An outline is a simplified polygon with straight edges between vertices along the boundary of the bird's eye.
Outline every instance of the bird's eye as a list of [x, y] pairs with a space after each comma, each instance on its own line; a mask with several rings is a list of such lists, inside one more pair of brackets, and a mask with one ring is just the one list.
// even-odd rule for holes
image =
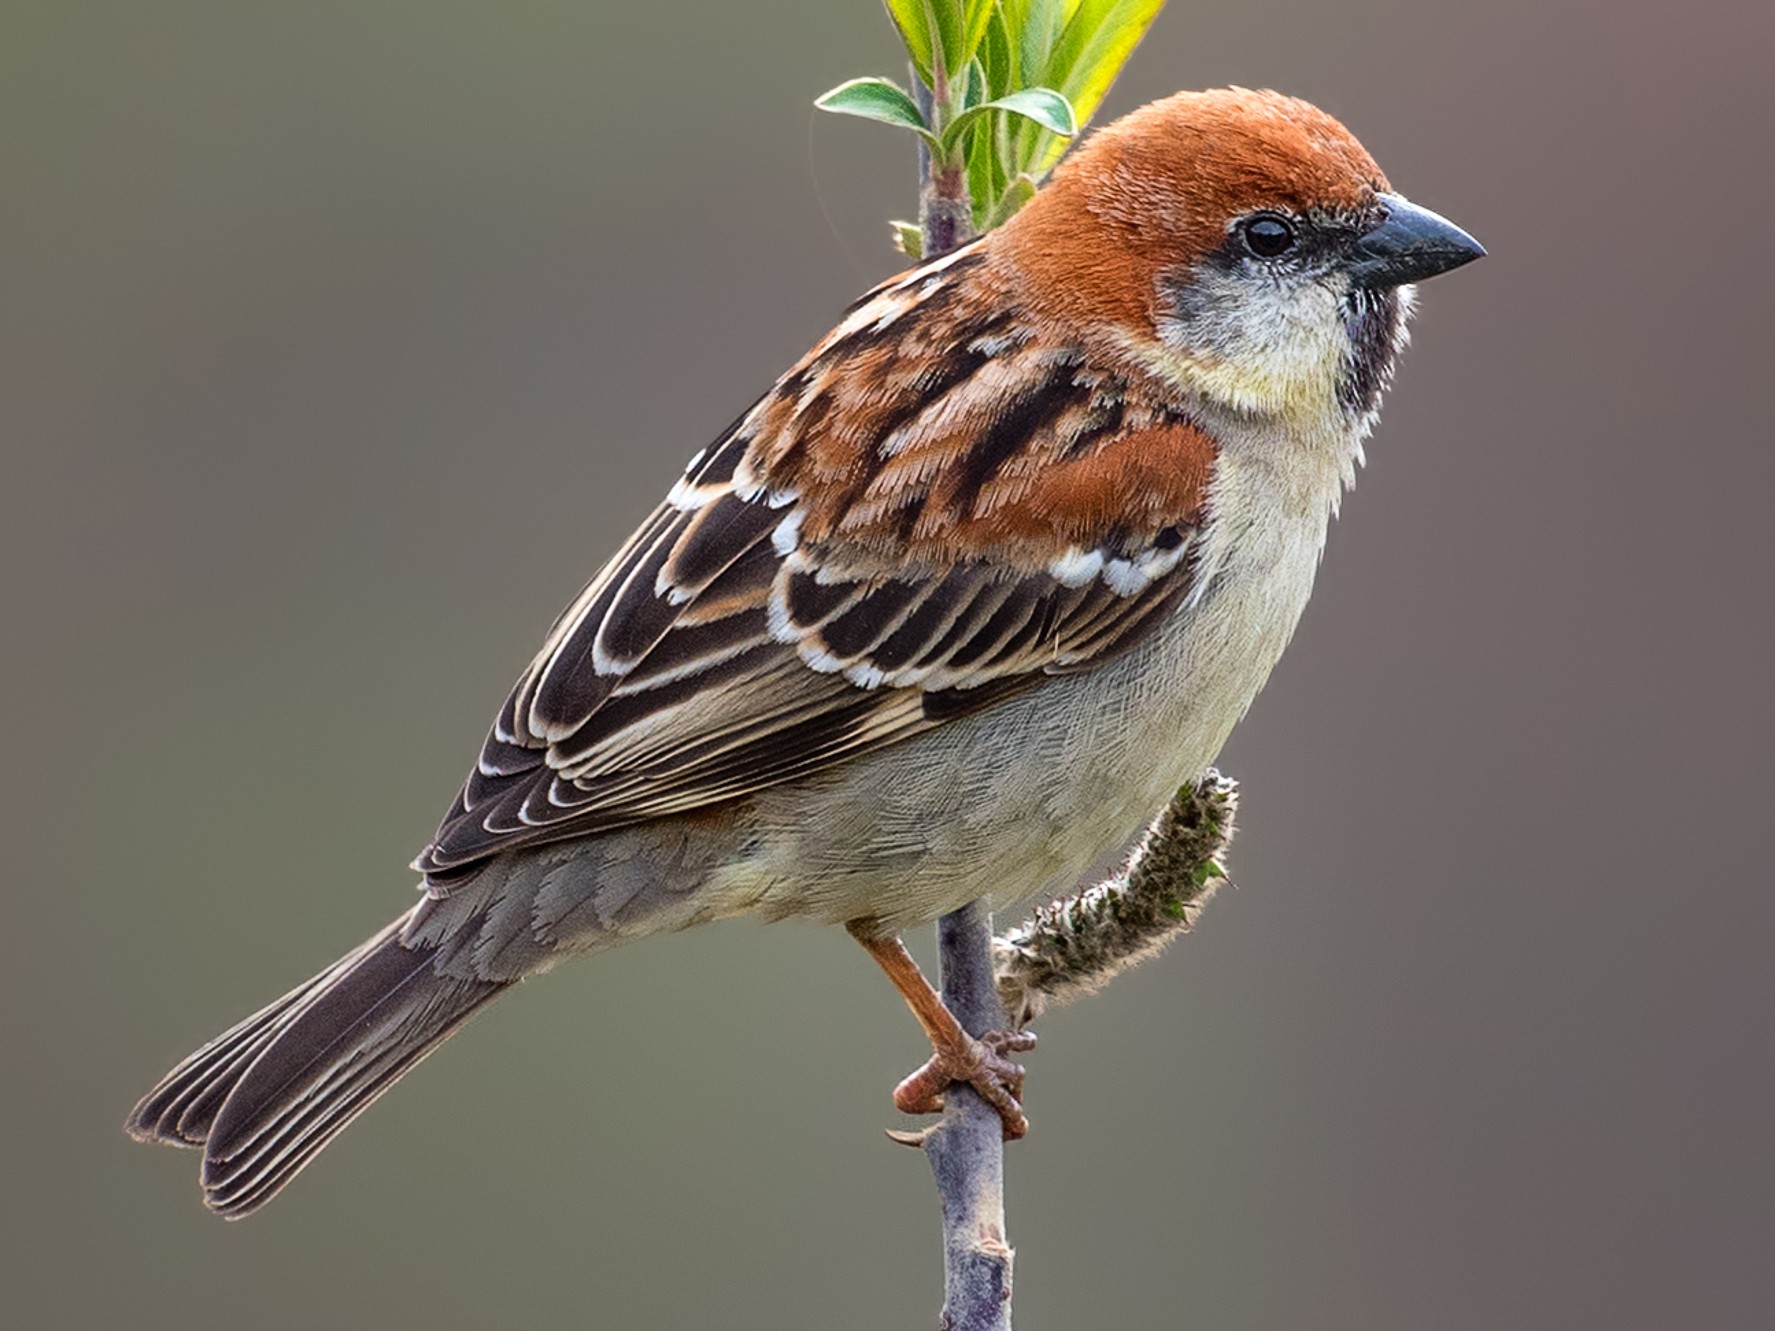
[[1284, 253], [1294, 246], [1296, 239], [1296, 229], [1285, 219], [1272, 215], [1263, 215], [1248, 220], [1242, 227], [1245, 245], [1255, 255], [1262, 258], [1274, 258]]

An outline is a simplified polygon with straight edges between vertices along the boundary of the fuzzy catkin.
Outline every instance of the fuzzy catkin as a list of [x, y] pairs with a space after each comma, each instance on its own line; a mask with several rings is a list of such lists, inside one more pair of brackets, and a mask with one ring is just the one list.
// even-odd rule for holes
[[1050, 903], [993, 942], [995, 973], [1000, 997], [1012, 1027], [1019, 1029], [1033, 1021], [1048, 1007], [1091, 994], [1122, 972], [1161, 951], [1172, 939], [1190, 930], [1198, 914], [1226, 876], [1222, 858], [1233, 836], [1238, 784], [1209, 768], [1198, 783], [1182, 787], [1149, 827], [1117, 874], [1082, 892]]

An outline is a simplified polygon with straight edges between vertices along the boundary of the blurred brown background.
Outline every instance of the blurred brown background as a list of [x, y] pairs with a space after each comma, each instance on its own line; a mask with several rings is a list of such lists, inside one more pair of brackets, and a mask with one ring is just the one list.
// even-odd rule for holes
[[[844, 76], [900, 69], [892, 32], [871, 0], [637, 5], [7, 1], [0, 9], [0, 666], [4, 689], [0, 1287], [12, 1326], [913, 1328], [933, 1323], [939, 1282], [935, 1205], [924, 1163], [884, 1142], [890, 1084], [921, 1057], [918, 1032], [878, 974], [842, 935], [801, 926], [709, 928], [565, 970], [506, 999], [369, 1115], [262, 1217], [225, 1227], [198, 1207], [191, 1156], [131, 1146], [117, 1128], [129, 1104], [179, 1055], [351, 946], [410, 900], [406, 869], [466, 770], [494, 708], [552, 617], [679, 468], [866, 285], [895, 267], [883, 223], [910, 210], [910, 151], [887, 129], [813, 115], [809, 99]], [[1296, 645], [1223, 761], [1247, 793], [1235, 878], [1193, 939], [1097, 998], [1046, 1020], [1028, 1098], [1036, 1130], [1009, 1164], [1020, 1328], [1765, 1328], [1775, 1322], [1770, 810], [1771, 702], [1770, 159], [1775, 13], [1764, 3], [1174, 1], [1110, 100], [1113, 113], [1186, 85], [1272, 84], [1345, 117], [1407, 193], [1473, 229], [1494, 257], [1426, 288], [1416, 339]]]

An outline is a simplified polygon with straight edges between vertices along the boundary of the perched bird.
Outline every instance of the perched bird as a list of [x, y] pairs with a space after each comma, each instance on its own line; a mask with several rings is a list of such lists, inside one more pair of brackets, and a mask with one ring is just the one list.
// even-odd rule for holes
[[205, 1201], [230, 1218], [257, 1209], [394, 1081], [503, 989], [568, 957], [723, 916], [805, 917], [846, 926], [886, 970], [933, 1041], [933, 1060], [895, 1093], [902, 1109], [930, 1110], [951, 1080], [972, 1082], [1021, 1134], [1016, 1036], [968, 1037], [900, 945], [898, 931], [983, 897], [995, 902], [1070, 886], [1212, 760], [1276, 663], [1306, 603], [1331, 517], [1352, 477], [1405, 337], [1411, 285], [1483, 254], [1471, 236], [1395, 193], [1369, 154], [1331, 115], [1281, 94], [1233, 89], [1173, 95], [1114, 123], [1080, 146], [1024, 209], [997, 231], [879, 285], [706, 450], [556, 623], [505, 704], [461, 793], [415, 866], [425, 877], [420, 903], [332, 966], [186, 1059], [137, 1105], [126, 1126], [136, 1137], [202, 1147]]

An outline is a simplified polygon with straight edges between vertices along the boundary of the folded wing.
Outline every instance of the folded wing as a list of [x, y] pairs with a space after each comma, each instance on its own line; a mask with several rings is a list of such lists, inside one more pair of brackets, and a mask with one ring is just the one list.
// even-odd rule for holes
[[671, 493], [564, 613], [509, 697], [458, 800], [418, 862], [438, 890], [491, 854], [717, 804], [805, 774], [961, 717], [1060, 673], [1094, 667], [1135, 645], [1192, 591], [1214, 444], [1150, 389], [1094, 368], [1085, 349], [1038, 333], [976, 246], [881, 286], [690, 467]]

